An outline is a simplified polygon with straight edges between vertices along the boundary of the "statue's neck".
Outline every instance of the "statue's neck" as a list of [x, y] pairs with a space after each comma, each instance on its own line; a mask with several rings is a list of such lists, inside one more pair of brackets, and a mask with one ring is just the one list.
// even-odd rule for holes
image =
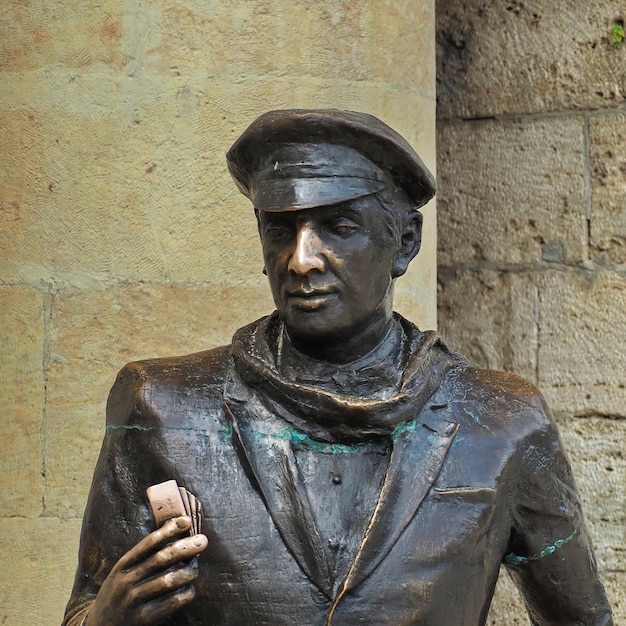
[[388, 397], [395, 390], [401, 375], [400, 354], [403, 343], [401, 326], [397, 320], [393, 318], [382, 340], [369, 352], [347, 362], [335, 362], [316, 358], [302, 352], [292, 344], [287, 333], [283, 330], [283, 340], [278, 342], [277, 349], [274, 355], [276, 367], [285, 379], [309, 385], [319, 386], [330, 391], [361, 397]]
[[329, 368], [346, 366], [360, 362], [374, 362], [386, 357], [389, 353], [391, 346], [397, 344], [396, 337], [399, 331], [397, 322], [393, 316], [375, 329], [370, 326], [367, 334], [359, 334], [349, 338], [336, 338], [332, 340], [324, 341], [319, 339], [308, 341], [304, 338], [292, 337], [287, 328], [283, 324], [281, 331], [285, 352], [295, 351], [299, 356], [311, 361], [326, 364]]

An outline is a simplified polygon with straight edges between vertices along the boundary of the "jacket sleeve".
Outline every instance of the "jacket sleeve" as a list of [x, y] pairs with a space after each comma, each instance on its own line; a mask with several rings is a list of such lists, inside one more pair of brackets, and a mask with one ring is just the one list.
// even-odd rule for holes
[[583, 516], [580, 501], [571, 470], [549, 410], [543, 403], [539, 425], [524, 441], [518, 452], [517, 486], [511, 504], [514, 526], [509, 549], [504, 561], [506, 567], [521, 591], [534, 626], [611, 626], [613, 622], [609, 605], [598, 573], [590, 539]]
[[94, 473], [81, 531], [78, 565], [73, 588], [62, 626], [80, 626], [101, 585], [118, 559], [155, 528], [144, 490], [150, 485], [172, 477], [172, 468], [168, 467], [158, 417], [149, 412], [142, 400], [144, 389], [143, 373], [140, 366], [131, 364], [121, 371], [111, 391], [107, 405], [106, 432]]

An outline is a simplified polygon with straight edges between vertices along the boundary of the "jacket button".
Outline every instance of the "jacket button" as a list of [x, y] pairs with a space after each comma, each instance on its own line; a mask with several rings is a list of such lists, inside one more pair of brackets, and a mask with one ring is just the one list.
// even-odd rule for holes
[[319, 605], [326, 605], [330, 603], [329, 597], [328, 599], [324, 593], [323, 593], [318, 589], [312, 586], [310, 590], [311, 594], [311, 597], [314, 604]]

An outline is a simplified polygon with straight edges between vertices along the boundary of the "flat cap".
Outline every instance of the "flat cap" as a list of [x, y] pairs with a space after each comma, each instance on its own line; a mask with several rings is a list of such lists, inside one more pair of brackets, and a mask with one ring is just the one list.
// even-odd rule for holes
[[435, 196], [436, 188], [434, 177], [407, 141], [393, 129], [372, 115], [352, 111], [295, 109], [270, 111], [257, 118], [243, 133], [226, 154], [228, 168], [240, 191], [251, 200], [255, 208], [267, 211], [290, 211], [334, 204], [375, 193], [389, 186], [402, 190], [417, 209]]

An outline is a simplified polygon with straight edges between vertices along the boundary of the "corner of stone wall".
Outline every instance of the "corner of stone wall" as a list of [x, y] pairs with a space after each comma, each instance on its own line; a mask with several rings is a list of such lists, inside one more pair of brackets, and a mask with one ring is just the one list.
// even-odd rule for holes
[[[439, 329], [452, 346], [484, 366], [515, 372], [537, 383], [555, 413], [576, 474], [604, 580], [614, 607], [616, 623], [626, 622], [626, 576], [624, 572], [624, 503], [626, 499], [626, 464], [621, 445], [626, 437], [626, 76], [626, 44], [615, 39], [615, 26], [624, 24], [624, 6], [621, 2], [486, 3], [475, 0], [463, 3], [437, 2], [438, 166], [438, 309]], [[489, 624], [529, 624], [512, 583], [504, 578], [499, 584]]]

